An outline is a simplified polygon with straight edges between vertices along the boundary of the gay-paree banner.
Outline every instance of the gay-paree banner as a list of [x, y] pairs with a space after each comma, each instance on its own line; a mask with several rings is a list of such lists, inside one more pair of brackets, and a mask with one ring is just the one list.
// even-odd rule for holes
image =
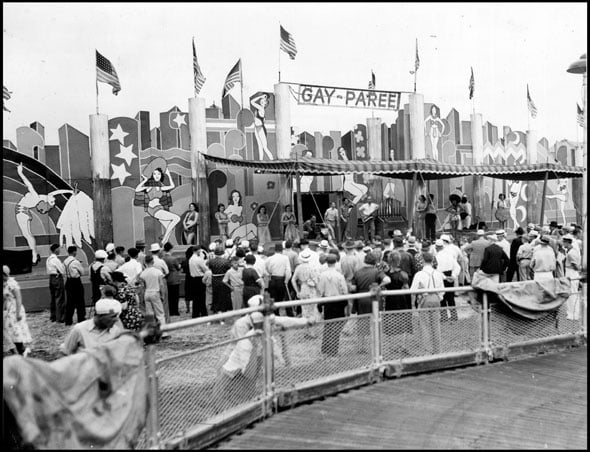
[[334, 87], [302, 84], [301, 84], [300, 83], [298, 91], [294, 91], [296, 95], [298, 104], [303, 105], [357, 108], [369, 109], [394, 110], [399, 110], [401, 92], [374, 90]]

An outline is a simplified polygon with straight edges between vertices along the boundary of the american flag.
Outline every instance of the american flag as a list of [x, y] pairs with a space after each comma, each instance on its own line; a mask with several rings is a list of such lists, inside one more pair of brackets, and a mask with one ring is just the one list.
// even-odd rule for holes
[[289, 55], [290, 59], [295, 59], [297, 52], [295, 42], [291, 34], [286, 31], [281, 25], [280, 28], [280, 49], [284, 51]]
[[415, 65], [415, 71], [417, 71], [419, 67], [420, 63], [418, 51], [418, 47], [417, 38], [416, 40], [416, 48]]
[[109, 60], [96, 51], [97, 79], [97, 81], [109, 84], [113, 87], [113, 94], [117, 95], [121, 88], [118, 76], [115, 69]]
[[227, 93], [237, 82], [242, 83], [241, 58], [238, 61], [230, 71], [227, 76], [225, 82], [223, 90], [222, 99]]
[[532, 117], [532, 118], [536, 118], [537, 113], [537, 109], [530, 95], [528, 84], [527, 85], [527, 103], [529, 111]]
[[582, 127], [584, 127], [584, 112], [579, 105], [580, 104], [576, 104], [577, 108], [577, 120], [578, 124]]
[[373, 71], [371, 71], [371, 80], [369, 81], [368, 88], [370, 90], [374, 90], [376, 86], [376, 82], [375, 75]]
[[471, 74], [469, 84], [469, 99], [472, 99], [474, 95], [474, 77], [473, 68], [471, 68]]
[[194, 37], [192, 42], [193, 50], [193, 59], [194, 79], [194, 83], [195, 95], [198, 95], [202, 87], [206, 80], [206, 78], [203, 74], [198, 63], [196, 53]]
[[4, 102], [6, 100], [10, 99], [11, 97], [12, 92], [8, 90], [4, 85], [3, 87], [3, 110], [10, 112], [10, 110], [5, 107]]

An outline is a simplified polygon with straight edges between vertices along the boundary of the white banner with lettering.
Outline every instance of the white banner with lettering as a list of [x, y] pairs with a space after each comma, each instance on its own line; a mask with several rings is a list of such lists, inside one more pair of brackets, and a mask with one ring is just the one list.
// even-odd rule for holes
[[399, 110], [401, 92], [361, 89], [332, 87], [300, 84], [298, 91], [292, 90], [296, 96], [298, 104], [305, 105], [339, 107], [390, 110]]

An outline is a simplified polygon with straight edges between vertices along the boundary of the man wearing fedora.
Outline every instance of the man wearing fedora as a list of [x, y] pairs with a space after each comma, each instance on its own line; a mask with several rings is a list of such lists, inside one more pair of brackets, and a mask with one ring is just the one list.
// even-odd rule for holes
[[512, 282], [515, 273], [517, 277], [517, 281], [520, 281], [518, 269], [518, 264], [516, 256], [519, 248], [523, 245], [524, 241], [524, 232], [523, 228], [519, 226], [515, 231], [516, 236], [510, 244], [510, 248], [509, 255], [510, 261], [506, 276], [506, 282]]

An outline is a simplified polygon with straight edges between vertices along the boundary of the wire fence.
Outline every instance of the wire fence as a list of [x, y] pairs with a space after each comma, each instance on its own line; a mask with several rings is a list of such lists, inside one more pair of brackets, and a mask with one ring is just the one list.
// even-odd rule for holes
[[[284, 302], [165, 325], [163, 331], [196, 327], [208, 321], [231, 320], [259, 311], [265, 313], [263, 330], [251, 330], [248, 336], [190, 350], [156, 360], [154, 346], [148, 347], [148, 371], [155, 379], [150, 391], [151, 403], [150, 420], [138, 447], [169, 448], [182, 444], [187, 448], [205, 447], [244, 426], [235, 416], [255, 406], [257, 410], [249, 422], [270, 415], [277, 410], [277, 400], [286, 393], [334, 382], [354, 373], [380, 371], [385, 364], [470, 353], [492, 356], [493, 347], [508, 347], [540, 339], [573, 335], [586, 337], [585, 283], [558, 310], [547, 313], [537, 320], [529, 320], [513, 314], [501, 303], [489, 303], [486, 295], [481, 304], [472, 301], [455, 306], [383, 311], [384, 296], [434, 292], [430, 289], [374, 292], [311, 300]], [[373, 309], [371, 313], [320, 321], [291, 328], [280, 327], [273, 319], [272, 312], [278, 308], [340, 301], [344, 299], [371, 299]], [[473, 292], [472, 287], [440, 288], [436, 292]], [[217, 433], [210, 432], [217, 427]]]

